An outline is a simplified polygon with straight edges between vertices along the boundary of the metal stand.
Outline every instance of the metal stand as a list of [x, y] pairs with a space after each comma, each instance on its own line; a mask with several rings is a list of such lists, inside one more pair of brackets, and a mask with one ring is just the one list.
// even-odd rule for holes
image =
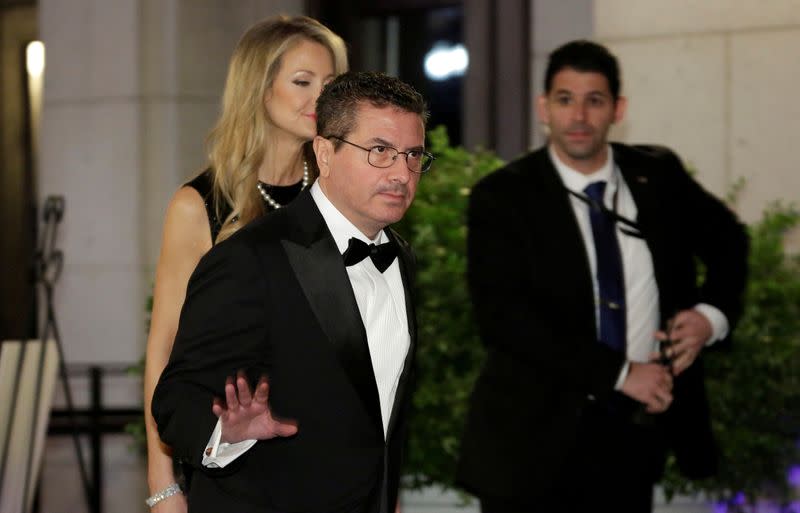
[[[63, 346], [58, 328], [53, 301], [54, 288], [63, 268], [63, 252], [55, 247], [58, 226], [63, 217], [65, 205], [64, 196], [50, 196], [45, 200], [41, 235], [34, 258], [34, 278], [37, 291], [41, 288], [44, 310], [44, 322], [38, 338], [44, 342], [54, 339], [59, 358], [59, 378], [63, 388], [66, 404], [66, 410], [79, 468], [80, 476], [88, 509], [92, 513], [99, 513], [100, 505], [88, 475], [79, 436], [79, 432], [75, 418], [75, 410], [66, 369]], [[44, 350], [39, 361], [39, 370], [35, 403], [33, 407], [36, 413], [39, 408], [39, 391], [41, 387], [41, 371], [44, 364]], [[33, 464], [26, 467], [25, 490], [31, 485]], [[6, 464], [0, 467], [0, 482], [2, 482]], [[30, 461], [34, 458], [32, 443], [28, 455]], [[36, 425], [35, 420], [31, 425], [32, 435]], [[25, 504], [23, 503], [21, 511], [25, 511]]]

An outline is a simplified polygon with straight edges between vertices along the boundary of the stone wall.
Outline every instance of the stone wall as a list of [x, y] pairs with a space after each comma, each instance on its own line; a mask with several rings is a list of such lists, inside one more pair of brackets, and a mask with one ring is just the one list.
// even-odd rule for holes
[[794, 101], [800, 72], [800, 0], [772, 0], [764, 2], [751, 2], [744, 0], [639, 0], [594, 0], [594, 36], [608, 45], [619, 58], [623, 69], [624, 92], [629, 98], [628, 117], [614, 134], [624, 141], [661, 143], [672, 147], [695, 169], [704, 186], [723, 196], [740, 177], [747, 180], [736, 207], [746, 221], [756, 220], [768, 202], [778, 199], [800, 201], [800, 174], [795, 153], [800, 137], [800, 103]]

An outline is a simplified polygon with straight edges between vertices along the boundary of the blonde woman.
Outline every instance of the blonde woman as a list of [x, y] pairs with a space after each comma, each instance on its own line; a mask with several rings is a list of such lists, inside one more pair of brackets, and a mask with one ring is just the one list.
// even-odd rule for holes
[[267, 19], [251, 27], [239, 41], [231, 59], [223, 96], [221, 116], [208, 137], [209, 167], [176, 192], [168, 207], [164, 224], [161, 251], [156, 271], [153, 309], [145, 361], [144, 390], [148, 461], [148, 482], [151, 495], [147, 502], [154, 513], [185, 513], [188, 506], [177, 484], [169, 448], [160, 441], [150, 408], [154, 388], [170, 354], [189, 277], [200, 259], [211, 247], [254, 219], [287, 204], [313, 181], [317, 172], [308, 143], [316, 134], [316, 100], [323, 86], [347, 68], [346, 48], [342, 39], [320, 23], [307, 17], [280, 16]]

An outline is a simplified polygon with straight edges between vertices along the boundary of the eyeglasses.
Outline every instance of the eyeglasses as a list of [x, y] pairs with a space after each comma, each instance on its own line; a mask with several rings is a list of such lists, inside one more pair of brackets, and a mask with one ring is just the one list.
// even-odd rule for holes
[[399, 155], [402, 154], [405, 158], [408, 169], [413, 172], [418, 174], [427, 173], [436, 157], [426, 151], [414, 150], [403, 152], [389, 146], [381, 145], [377, 145], [370, 148], [363, 147], [337, 136], [331, 135], [326, 137], [330, 139], [335, 139], [368, 152], [368, 163], [374, 167], [379, 168], [387, 168], [393, 165]]

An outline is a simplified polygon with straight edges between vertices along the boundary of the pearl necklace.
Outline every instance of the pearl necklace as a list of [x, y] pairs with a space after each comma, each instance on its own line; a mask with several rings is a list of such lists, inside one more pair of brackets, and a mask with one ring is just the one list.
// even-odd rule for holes
[[[266, 191], [266, 185], [259, 181], [257, 184], [257, 188], [265, 202], [274, 209], [278, 209], [282, 207], [279, 203], [272, 198]], [[309, 175], [307, 163], [304, 159], [303, 164], [303, 173], [302, 180], [301, 191], [307, 187], [309, 183]]]

